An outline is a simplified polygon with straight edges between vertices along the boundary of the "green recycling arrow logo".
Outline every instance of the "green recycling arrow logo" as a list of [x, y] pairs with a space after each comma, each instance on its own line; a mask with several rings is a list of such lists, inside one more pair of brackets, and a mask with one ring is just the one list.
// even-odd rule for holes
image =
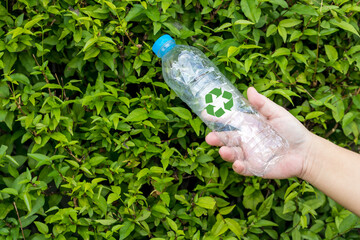
[[[225, 110], [230, 111], [233, 106], [233, 102], [232, 93], [228, 92], [229, 91], [224, 91], [223, 92], [221, 88], [215, 88], [209, 92], [205, 97], [205, 101], [207, 105], [206, 108], [205, 108], [208, 114], [213, 116], [220, 117], [224, 115], [225, 114]], [[225, 100], [223, 107], [219, 107], [218, 109], [212, 104], [215, 104], [214, 99], [215, 96], [215, 102], [216, 100], [218, 101]]]

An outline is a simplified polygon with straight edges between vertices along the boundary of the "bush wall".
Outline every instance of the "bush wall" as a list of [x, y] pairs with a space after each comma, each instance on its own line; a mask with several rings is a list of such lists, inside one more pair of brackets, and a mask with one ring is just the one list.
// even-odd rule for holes
[[203, 139], [209, 131], [203, 124], [164, 83], [161, 72], [161, 61], [151, 52], [151, 46], [158, 37], [165, 33], [172, 35], [178, 43], [196, 46], [209, 57], [239, 90], [245, 93], [248, 86], [253, 86], [260, 92], [286, 108], [311, 131], [344, 147], [357, 151], [360, 125], [360, 74], [359, 2], [346, 0], [260, 0], [176, 0], [141, 0], [137, 1], [85, 0], [2, 0], [0, 7], [0, 239], [166, 239], [359, 239], [359, 219], [301, 179], [270, 180], [254, 177], [242, 177], [233, 172], [230, 164], [220, 159], [217, 149], [206, 144]]

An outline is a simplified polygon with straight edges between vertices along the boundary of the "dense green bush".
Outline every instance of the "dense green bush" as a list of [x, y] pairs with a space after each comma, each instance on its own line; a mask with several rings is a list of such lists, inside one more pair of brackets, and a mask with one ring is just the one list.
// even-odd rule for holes
[[360, 125], [360, 69], [359, 2], [346, 0], [325, 1], [319, 0], [199, 0], [146, 0], [142, 1], [84, 0], [2, 0], [0, 4], [0, 177], [0, 239], [212, 239], [359, 239], [359, 219], [304, 181], [298, 179], [274, 180], [239, 176], [232, 171], [231, 164], [222, 161], [216, 149], [204, 143], [204, 137], [209, 130], [179, 99], [163, 82], [160, 61], [150, 50], [154, 40], [164, 33], [169, 33], [181, 44], [189, 44], [201, 49], [243, 93], [250, 85], [289, 110], [311, 131], [340, 145], [357, 151]]

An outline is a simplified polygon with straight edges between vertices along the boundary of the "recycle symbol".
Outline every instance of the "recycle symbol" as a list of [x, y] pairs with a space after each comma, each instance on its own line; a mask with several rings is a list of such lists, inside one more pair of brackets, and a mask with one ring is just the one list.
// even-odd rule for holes
[[[209, 92], [205, 97], [205, 101], [207, 105], [208, 104], [205, 108], [208, 114], [213, 116], [220, 117], [225, 114], [225, 110], [231, 111], [231, 109], [233, 106], [233, 102], [232, 93], [228, 92], [229, 91], [224, 91], [223, 92], [221, 88], [215, 88]], [[214, 104], [214, 100], [213, 98], [215, 95], [216, 99], [214, 99], [219, 101], [224, 100], [223, 107], [219, 107], [218, 109], [214, 109], [217, 107], [211, 104]], [[221, 96], [222, 99], [219, 98]]]

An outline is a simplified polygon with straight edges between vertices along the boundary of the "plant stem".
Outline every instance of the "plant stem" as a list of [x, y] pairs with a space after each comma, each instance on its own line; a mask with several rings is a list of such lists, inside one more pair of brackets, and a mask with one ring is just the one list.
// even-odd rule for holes
[[19, 213], [16, 205], [16, 203], [14, 200], [13, 205], [17, 214], [21, 230], [23, 238], [25, 240], [25, 237], [23, 229], [21, 220], [20, 219]]

